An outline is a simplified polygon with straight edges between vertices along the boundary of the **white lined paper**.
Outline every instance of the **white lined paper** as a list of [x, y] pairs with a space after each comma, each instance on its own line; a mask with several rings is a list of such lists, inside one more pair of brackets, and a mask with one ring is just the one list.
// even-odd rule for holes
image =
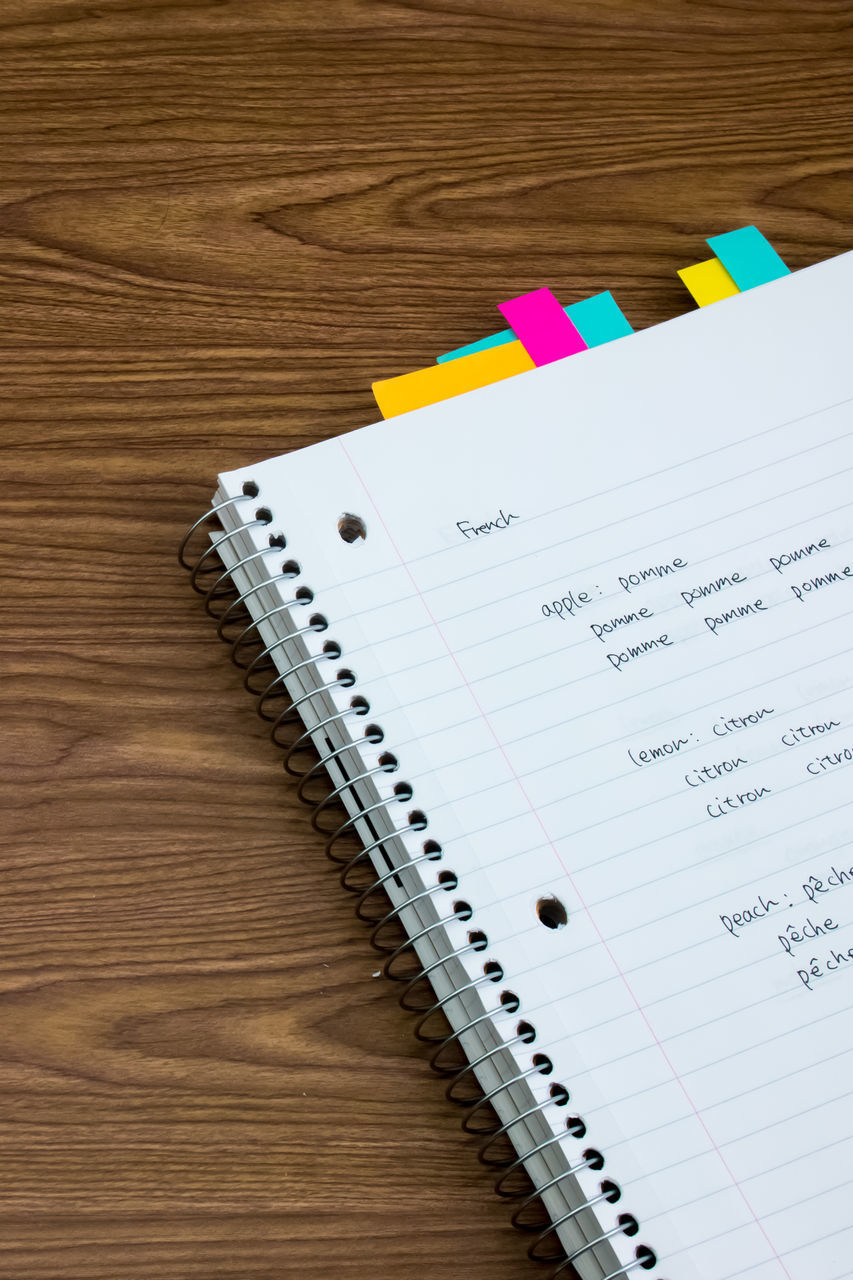
[[[853, 1243], [853, 1228], [844, 1201], [853, 1104], [843, 1085], [853, 1063], [845, 1044], [844, 1012], [853, 992], [853, 959], [827, 969], [833, 951], [853, 951], [853, 884], [806, 897], [807, 878], [853, 862], [853, 762], [840, 761], [811, 776], [805, 766], [853, 747], [849, 633], [853, 554], [853, 373], [845, 339], [853, 290], [853, 258], [849, 255], [630, 339], [252, 470], [266, 485], [286, 487], [293, 512], [292, 542], [310, 546], [314, 587], [418, 796], [530, 1020], [625, 1195], [667, 1278], [832, 1280]], [[532, 908], [546, 888], [567, 902], [571, 924], [556, 934], [541, 927]], [[370, 534], [354, 554], [330, 533], [341, 510], [361, 510]], [[453, 525], [501, 510], [518, 511], [517, 523], [470, 542]], [[542, 617], [552, 585], [590, 597], [568, 620]], [[785, 951], [780, 939], [787, 923], [830, 920], [834, 927]], [[741, 579], [691, 610], [679, 592], [734, 573]], [[589, 625], [643, 607], [649, 613], [599, 642]], [[720, 920], [768, 899], [776, 905], [732, 935]], [[626, 592], [618, 577], [678, 561], [681, 567]], [[717, 781], [686, 782], [698, 762], [741, 762]], [[668, 641], [615, 667], [606, 654], [662, 635]], [[755, 611], [709, 630], [705, 611], [755, 604]], [[769, 558], [809, 543], [819, 549], [778, 573]], [[827, 730], [788, 747], [782, 739], [803, 721]], [[842, 575], [798, 600], [790, 589], [830, 572]], [[683, 745], [640, 768], [629, 758], [667, 743]], [[759, 718], [717, 736], [713, 728], [747, 715]], [[808, 976], [813, 953], [824, 976]], [[709, 366], [727, 375], [708, 385]]]

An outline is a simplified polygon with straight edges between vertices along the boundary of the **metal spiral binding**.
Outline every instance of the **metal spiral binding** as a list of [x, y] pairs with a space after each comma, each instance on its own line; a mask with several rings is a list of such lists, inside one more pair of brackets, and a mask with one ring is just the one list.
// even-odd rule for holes
[[529, 1023], [520, 1022], [517, 1027], [516, 1035], [470, 1061], [463, 1067], [454, 1073], [445, 1091], [446, 1098], [463, 1106], [472, 1106], [482, 1100], [464, 1098], [459, 1096], [457, 1089], [458, 1084], [497, 1053], [518, 1044], [531, 1044], [535, 1038], [535, 1030]]
[[409, 897], [402, 903], [393, 909], [375, 923], [369, 938], [370, 944], [379, 951], [388, 952], [394, 949], [394, 944], [382, 944], [379, 940], [380, 933], [391, 922], [398, 921], [402, 911], [418, 902], [429, 898], [439, 889], [448, 892], [458, 887], [458, 881], [456, 875], [452, 872], [445, 871], [440, 873], [437, 884]]
[[245, 669], [247, 664], [237, 660], [237, 655], [241, 647], [247, 643], [247, 638], [253, 632], [257, 632], [261, 623], [276, 615], [297, 607], [305, 607], [313, 601], [313, 593], [307, 588], [300, 588], [293, 598], [267, 611], [256, 619], [251, 621], [237, 636], [231, 643], [230, 657], [233, 664], [241, 669]]
[[[231, 601], [222, 613], [216, 616], [218, 638], [226, 642], [225, 629], [227, 624], [234, 620], [231, 615], [236, 613], [238, 622], [241, 615], [251, 617], [246, 602], [250, 596], [269, 587], [276, 580], [272, 578], [271, 582], [263, 582], [252, 585]], [[279, 545], [272, 540], [275, 535], [271, 535], [270, 546], [257, 553], [242, 558], [233, 568], [240, 567], [251, 560], [262, 556], [274, 550], [280, 549]], [[281, 577], [286, 580], [298, 575], [298, 570], [294, 562], [289, 562], [297, 571], [285, 573], [286, 566], [282, 566]], [[226, 576], [231, 577], [234, 570], [227, 572]]]
[[306, 659], [289, 667], [286, 672], [279, 672], [260, 694], [256, 708], [256, 712], [260, 718], [268, 721], [275, 718], [264, 713], [264, 706], [269, 697], [289, 697], [285, 682], [288, 677], [301, 670], [316, 665], [324, 660], [337, 661], [341, 656], [341, 647], [331, 640], [325, 644], [322, 653]]
[[584, 1201], [582, 1205], [576, 1207], [550, 1222], [545, 1230], [541, 1232], [528, 1248], [528, 1257], [535, 1261], [553, 1261], [560, 1254], [543, 1253], [541, 1247], [543, 1242], [553, 1236], [559, 1227], [574, 1218], [585, 1209], [604, 1202], [615, 1203], [621, 1199], [621, 1190], [618, 1185], [609, 1180], [600, 1182], [600, 1189], [598, 1194]]
[[[368, 858], [373, 849], [381, 849], [382, 844], [387, 843], [388, 837], [384, 836], [369, 845], [365, 845], [358, 850], [356, 854], [348, 859], [339, 857], [327, 848], [327, 856], [334, 862], [342, 868], [339, 877], [341, 885], [350, 892], [361, 894], [365, 886], [361, 885], [354, 885], [350, 883], [350, 871], [360, 863], [369, 865]], [[408, 824], [402, 831], [408, 833], [418, 833], [426, 829], [426, 818], [421, 812], [416, 810], [408, 814]], [[436, 844], [432, 840], [424, 843]], [[439, 851], [441, 846], [436, 846]]]
[[[430, 1068], [439, 1075], [446, 1076], [458, 1073], [458, 1064], [447, 1065], [441, 1062], [442, 1055], [446, 1053], [449, 1046], [459, 1047], [460, 1038], [476, 1026], [488, 1021], [493, 1017], [493, 1011], [488, 1011], [473, 1018], [469, 1019], [466, 1023], [443, 1040], [434, 1051], [429, 1061]], [[513, 1013], [517, 1012], [520, 1006], [520, 1001], [514, 993], [504, 992], [499, 999], [504, 1012]]]
[[243, 502], [257, 499], [259, 491], [257, 486], [249, 481], [243, 488], [243, 493], [215, 504], [192, 524], [186, 532], [178, 549], [178, 559], [180, 566], [190, 572], [196, 567], [196, 563], [188, 561], [184, 556], [189, 543], [195, 532], [211, 519], [218, 516], [219, 512]]
[[480, 1146], [477, 1155], [479, 1161], [489, 1167], [505, 1168], [515, 1161], [514, 1153], [509, 1158], [489, 1156], [487, 1154], [503, 1137], [507, 1137], [511, 1128], [538, 1113], [542, 1113], [549, 1106], [562, 1107], [568, 1105], [570, 1098], [569, 1091], [559, 1084], [551, 1085], [550, 1096], [527, 1110], [515, 1116], [492, 1132]]
[[[220, 616], [211, 607], [215, 600], [231, 595], [233, 590], [233, 574], [246, 565], [260, 559], [274, 551], [278, 551], [284, 548], [286, 542], [282, 535], [274, 535], [269, 537], [269, 545], [240, 559], [229, 569], [225, 569], [213, 582], [205, 594], [203, 603], [207, 613], [221, 624], [232, 609], [243, 603], [256, 588], [251, 588], [231, 602]], [[287, 577], [298, 576], [298, 565], [295, 572], [281, 575]], [[258, 584], [257, 589], [271, 585], [270, 581]], [[220, 639], [224, 639], [218, 625], [217, 632]]]
[[553, 1146], [559, 1146], [566, 1134], [579, 1138], [585, 1136], [585, 1128], [579, 1132], [579, 1126], [571, 1119], [566, 1123], [565, 1131], [544, 1140], [508, 1165], [497, 1180], [494, 1189], [497, 1194], [503, 1196], [508, 1194], [511, 1199], [514, 1192], [505, 1193], [504, 1186], [514, 1173], [523, 1169], [525, 1161], [532, 1156]]
[[[383, 773], [387, 774], [396, 772], [399, 767], [398, 759], [392, 753], [384, 753], [379, 758], [377, 765], [360, 773], [352, 778], [347, 779], [315, 804], [309, 819], [313, 827], [321, 834], [330, 834], [331, 829], [320, 825], [320, 816], [331, 805], [341, 801], [344, 793], [367, 779]], [[331, 759], [339, 756], [341, 751], [337, 750], [320, 757], [324, 765]], [[302, 780], [298, 789], [301, 793], [300, 800], [305, 798], [304, 786], [308, 778], [308, 774]], [[366, 742], [375, 742], [367, 730], [364, 736]], [[358, 744], [347, 744], [346, 749], [350, 749], [350, 745]]]
[[516, 1075], [510, 1080], [502, 1083], [473, 1103], [462, 1121], [462, 1127], [465, 1132], [478, 1136], [495, 1133], [498, 1125], [490, 1126], [486, 1124], [474, 1126], [472, 1122], [474, 1117], [482, 1112], [485, 1107], [492, 1111], [491, 1103], [502, 1091], [536, 1075], [548, 1074], [553, 1068], [549, 1059], [543, 1055], [535, 1055], [532, 1065]]
[[[426, 1006], [412, 1002], [412, 992], [423, 984], [424, 979], [429, 979], [430, 974], [445, 962], [440, 959], [419, 970], [409, 980], [398, 998], [398, 1003], [403, 1010], [414, 1012], [422, 1012]], [[471, 952], [484, 950], [488, 945], [488, 938], [482, 931], [472, 930], [468, 934], [468, 943], [464, 946], [457, 948], [454, 954], [458, 958]], [[469, 983], [462, 987], [456, 988], [452, 994], [456, 996], [469, 989]], [[487, 969], [492, 962], [487, 962], [483, 969]], [[500, 979], [504, 971], [500, 970]]]
[[[387, 882], [400, 875], [401, 868], [397, 867], [392, 867], [361, 892], [355, 906], [355, 912], [357, 917], [369, 924], [380, 924], [380, 918], [369, 914], [365, 910], [365, 905], [377, 891], [382, 891]], [[424, 842], [423, 852], [406, 863], [404, 870], [407, 871], [426, 862], [440, 860], [442, 856], [441, 846], [431, 840]], [[382, 838], [377, 844], [381, 844], [386, 838]]]
[[[564, 1258], [552, 1274], [551, 1279], [571, 1266], [585, 1253], [620, 1234], [631, 1236], [635, 1235], [640, 1228], [636, 1218], [629, 1214], [619, 1214], [616, 1226], [605, 1232], [593, 1240], [586, 1243], [579, 1249]], [[648, 1250], [647, 1257], [649, 1261], [637, 1259], [630, 1265], [636, 1269], [638, 1265], [648, 1270], [657, 1262], [652, 1250]], [[624, 1267], [615, 1273], [611, 1273], [611, 1277], [625, 1274]]]
[[[475, 1069], [503, 1051], [536, 1040], [535, 1027], [524, 1021], [517, 1024], [516, 1035], [458, 1069], [443, 1062], [448, 1049], [475, 1027], [492, 1019], [491, 1011], [472, 1018], [450, 1034], [426, 1031], [432, 1018], [443, 1017], [447, 1005], [470, 991], [503, 981], [503, 968], [495, 961], [486, 961], [482, 975], [425, 1004], [413, 1003], [415, 990], [449, 959], [445, 956], [410, 973], [399, 972], [400, 957], [416, 951], [416, 944], [439, 928], [472, 918], [473, 910], [468, 902], [454, 901], [451, 915], [434, 920], [395, 947], [379, 941], [382, 932], [413, 904], [459, 887], [454, 872], [441, 872], [435, 886], [412, 895], [381, 917], [365, 912], [365, 903], [412, 867], [442, 859], [441, 846], [433, 840], [424, 841], [422, 853], [399, 865], [377, 874], [369, 856], [401, 834], [424, 831], [428, 818], [419, 810], [410, 811], [407, 824], [363, 844], [356, 823], [371, 829], [372, 814], [414, 799], [410, 783], [396, 783], [389, 797], [369, 805], [361, 805], [334, 829], [320, 826], [320, 816], [346, 793], [355, 798], [357, 784], [379, 773], [392, 773], [399, 767], [396, 757], [387, 752], [375, 767], [348, 778], [317, 801], [307, 796], [307, 785], [323, 773], [330, 762], [358, 745], [357, 740], [323, 754], [316, 751], [315, 734], [349, 715], [364, 716], [371, 710], [368, 701], [357, 694], [347, 707], [305, 729], [288, 745], [277, 736], [285, 724], [300, 723], [300, 708], [330, 688], [350, 688], [357, 683], [354, 673], [345, 667], [319, 689], [291, 698], [286, 682], [300, 670], [343, 657], [336, 641], [325, 642], [322, 652], [278, 671], [262, 690], [251, 686], [254, 674], [275, 664], [272, 654], [303, 634], [328, 630], [328, 621], [323, 614], [312, 614], [307, 625], [263, 647], [258, 627], [267, 619], [314, 602], [309, 587], [299, 588], [292, 599], [252, 619], [245, 601], [276, 578], [248, 587], [219, 612], [214, 611], [215, 602], [234, 593], [234, 575], [247, 565], [287, 547], [284, 535], [270, 534], [269, 544], [222, 568], [208, 588], [198, 584], [199, 574], [225, 543], [244, 530], [273, 522], [272, 512], [259, 506], [254, 519], [213, 539], [193, 563], [185, 555], [193, 535], [222, 511], [260, 498], [259, 486], [247, 481], [241, 494], [215, 504], [188, 529], [177, 552], [180, 565], [189, 571], [192, 588], [203, 597], [205, 610], [217, 621], [217, 636], [231, 646], [232, 662], [245, 671], [244, 686], [257, 697], [257, 715], [271, 723], [270, 739], [285, 751], [284, 769], [299, 780], [298, 799], [312, 806], [311, 824], [326, 837], [325, 855], [340, 866], [341, 886], [359, 895], [355, 914], [372, 926], [371, 944], [387, 955], [382, 972], [391, 979], [405, 984], [398, 1000], [402, 1008], [421, 1014], [413, 1032], [420, 1041], [436, 1045], [429, 1064], [438, 1074], [451, 1077], [445, 1095], [467, 1109], [461, 1126], [466, 1132], [484, 1137], [477, 1156], [483, 1164], [502, 1169], [493, 1189], [501, 1198], [521, 1199], [512, 1216], [512, 1224], [522, 1232], [540, 1231], [527, 1253], [537, 1261], [556, 1261], [560, 1255], [543, 1256], [542, 1243], [556, 1236], [559, 1227], [593, 1205], [617, 1202], [622, 1190], [608, 1178], [601, 1182], [599, 1192], [548, 1224], [524, 1222], [524, 1215], [536, 1203], [542, 1205], [542, 1193], [583, 1171], [603, 1169], [605, 1159], [594, 1147], [584, 1151], [582, 1158], [531, 1191], [525, 1165], [533, 1155], [586, 1133], [582, 1120], [570, 1117], [565, 1130], [537, 1144], [520, 1157], [494, 1157], [493, 1148], [515, 1126], [554, 1105], [567, 1106], [570, 1094], [561, 1083], [552, 1085], [549, 1097], [503, 1124], [481, 1123], [498, 1094], [534, 1076], [551, 1074], [554, 1065], [545, 1054], [534, 1054], [531, 1065], [487, 1092], [480, 1087]], [[636, 1236], [640, 1226], [631, 1214], [620, 1214], [616, 1225], [560, 1260], [549, 1280], [561, 1275], [588, 1251], [619, 1235]], [[633, 1259], [603, 1279], [616, 1280], [638, 1270], [649, 1271], [658, 1264], [654, 1251], [641, 1243]], [[455, 949], [453, 956], [486, 950], [489, 940], [479, 931], [471, 930], [466, 945]], [[352, 869], [367, 867], [374, 878], [367, 886], [351, 884]], [[500, 1001], [505, 1012], [517, 1012], [521, 1005], [514, 993], [502, 991]], [[320, 757], [307, 769], [294, 769], [292, 761], [310, 750]], [[352, 836], [362, 845], [354, 855], [340, 854], [335, 846]], [[459, 1097], [459, 1084], [473, 1080], [480, 1090], [480, 1098]], [[294, 559], [283, 563], [281, 576], [287, 580], [300, 576], [301, 567]], [[225, 636], [226, 627], [238, 619], [241, 609], [250, 619], [234, 637]], [[262, 648], [248, 663], [236, 661], [241, 648], [255, 643]], [[271, 699], [288, 698], [286, 709], [270, 715], [266, 708]], [[383, 740], [379, 726], [370, 726], [363, 737], [373, 744]], [[524, 1175], [528, 1184], [525, 1190], [507, 1190], [515, 1175]]]
[[[332, 851], [336, 842], [343, 837], [355, 834], [355, 822], [360, 818], [367, 818], [375, 812], [387, 810], [391, 798], [386, 798], [362, 809], [358, 815], [348, 817], [336, 830], [329, 835], [324, 847], [324, 852], [332, 861], [343, 862], [348, 861], [335, 855]], [[409, 784], [401, 783], [394, 788], [394, 798], [401, 802], [411, 801], [413, 793]]]
[[[625, 1276], [640, 1269], [648, 1271], [656, 1265], [656, 1255], [647, 1245], [639, 1245], [635, 1252], [635, 1258], [617, 1270], [608, 1274], [603, 1280], [616, 1280], [620, 1277]], [[552, 1274], [552, 1279], [571, 1264], [567, 1258]]]
[[522, 1201], [513, 1212], [511, 1223], [519, 1231], [528, 1232], [540, 1229], [541, 1222], [527, 1223], [523, 1221], [525, 1211], [537, 1202], [542, 1209], [542, 1193], [557, 1185], [563, 1180], [587, 1169], [599, 1172], [604, 1166], [604, 1159], [600, 1152], [595, 1149], [586, 1149], [583, 1154], [583, 1159], [576, 1165], [572, 1166], [558, 1174], [539, 1186]]
[[[411, 935], [390, 954], [382, 967], [382, 974], [393, 981], [409, 982], [412, 975], [399, 972], [399, 967], [395, 972], [395, 965], [399, 958], [407, 952], [414, 949], [415, 943], [428, 936], [434, 929], [459, 921], [466, 921], [470, 919], [473, 913], [469, 903], [460, 901], [453, 904], [453, 910], [450, 916], [440, 918], [417, 932]], [[422, 976], [419, 972], [418, 977]]]
[[[472, 980], [455, 990], [444, 998], [429, 1005], [424, 1009], [416, 1009], [423, 1014], [414, 1028], [414, 1036], [425, 1043], [433, 1043], [444, 1038], [444, 1031], [439, 1035], [426, 1035], [423, 1029], [436, 1012], [442, 1012], [445, 1005], [452, 1000], [457, 998], [466, 992], [477, 988], [488, 982], [495, 983], [503, 980], [503, 970], [495, 962], [491, 962], [494, 967], [494, 971], [484, 972], [483, 976]], [[410, 1008], [406, 1004], [403, 1008]]]
[[366, 699], [356, 695], [351, 701], [350, 706], [329, 716], [315, 724], [311, 729], [307, 729], [287, 748], [283, 763], [285, 769], [291, 776], [302, 779], [313, 773], [316, 768], [315, 764], [301, 771], [292, 767], [292, 760], [305, 752], [317, 753], [311, 734], [317, 733], [349, 715], [364, 716], [368, 714], [370, 707]]
[[193, 590], [202, 595], [207, 595], [206, 588], [198, 586], [198, 574], [210, 555], [218, 555], [218, 548], [246, 529], [268, 525], [272, 516], [268, 513], [260, 514], [260, 508], [256, 518], [240, 528], [224, 533], [213, 541], [204, 551], [196, 562], [190, 574], [190, 584]]
[[[257, 695], [260, 691], [252, 687], [251, 680], [259, 664], [268, 659], [267, 666], [275, 665], [271, 655], [274, 650], [282, 648], [300, 636], [313, 632], [324, 632], [328, 627], [328, 620], [321, 614], [313, 614], [306, 626], [296, 629], [286, 637], [282, 637], [265, 646], [248, 665], [245, 669], [244, 688], [250, 693]], [[282, 674], [285, 679], [296, 669], [292, 668]]]
[[[316, 696], [317, 690], [310, 690], [291, 702], [273, 721], [271, 717], [262, 716], [263, 719], [268, 719], [272, 721], [272, 727], [270, 733], [270, 739], [276, 745], [286, 750], [286, 744], [281, 742], [277, 735], [278, 728], [285, 723], [303, 723], [300, 717], [299, 708]], [[325, 688], [351, 688], [355, 682], [355, 677], [352, 672], [345, 668], [338, 671], [334, 680], [328, 681]]]

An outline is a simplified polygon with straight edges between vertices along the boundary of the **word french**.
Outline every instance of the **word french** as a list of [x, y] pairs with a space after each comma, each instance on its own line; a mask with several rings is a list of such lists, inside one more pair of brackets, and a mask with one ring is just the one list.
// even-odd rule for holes
[[472, 526], [468, 520], [457, 521], [456, 526], [466, 539], [488, 534], [495, 530], [500, 530], [508, 528], [511, 521], [519, 519], [518, 515], [511, 513], [505, 514], [501, 508], [497, 517], [478, 526]]

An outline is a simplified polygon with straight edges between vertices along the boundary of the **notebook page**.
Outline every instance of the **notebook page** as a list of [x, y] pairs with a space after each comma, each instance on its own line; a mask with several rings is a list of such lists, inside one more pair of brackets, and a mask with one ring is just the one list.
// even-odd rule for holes
[[[853, 255], [847, 255], [633, 337], [254, 469], [265, 485], [285, 495], [300, 539], [311, 551], [312, 583], [371, 699], [489, 940], [553, 1064], [624, 1196], [601, 1220], [624, 1208], [635, 1214], [667, 1277], [833, 1280], [849, 1273], [852, 1056], [844, 1023], [853, 971], [853, 851], [848, 764], [853, 763], [853, 671], [849, 623], [853, 593], [853, 371], [849, 348]], [[360, 512], [369, 536], [355, 551], [338, 540], [334, 526], [341, 511]], [[566, 928], [543, 928], [535, 906], [550, 895], [566, 907]]]

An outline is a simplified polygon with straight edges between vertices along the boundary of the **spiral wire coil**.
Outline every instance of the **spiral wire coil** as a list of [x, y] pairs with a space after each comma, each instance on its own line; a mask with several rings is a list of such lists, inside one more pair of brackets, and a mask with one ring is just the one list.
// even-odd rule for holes
[[[284, 768], [299, 781], [297, 797], [312, 808], [311, 823], [326, 838], [325, 855], [339, 866], [342, 887], [359, 895], [355, 914], [371, 926], [370, 945], [386, 954], [382, 973], [405, 985], [398, 1000], [402, 1008], [421, 1014], [413, 1032], [420, 1041], [436, 1046], [429, 1062], [432, 1069], [449, 1080], [445, 1096], [467, 1109], [461, 1128], [484, 1139], [477, 1153], [481, 1163], [501, 1170], [493, 1188], [500, 1197], [520, 1201], [512, 1216], [512, 1225], [522, 1232], [539, 1232], [527, 1251], [532, 1260], [559, 1263], [549, 1279], [566, 1274], [583, 1255], [619, 1235], [636, 1236], [640, 1226], [632, 1214], [618, 1214], [616, 1225], [569, 1254], [544, 1251], [547, 1240], [557, 1241], [557, 1228], [598, 1204], [618, 1202], [622, 1190], [610, 1179], [601, 1180], [598, 1192], [555, 1219], [526, 1221], [529, 1211], [542, 1204], [542, 1193], [585, 1171], [600, 1171], [606, 1160], [596, 1148], [585, 1149], [580, 1160], [534, 1188], [525, 1167], [530, 1158], [570, 1138], [581, 1139], [587, 1130], [579, 1116], [568, 1119], [564, 1130], [526, 1150], [523, 1155], [489, 1155], [512, 1128], [555, 1106], [567, 1106], [570, 1096], [564, 1085], [552, 1084], [549, 1096], [501, 1125], [486, 1120], [497, 1095], [534, 1076], [551, 1074], [553, 1066], [546, 1054], [534, 1054], [531, 1065], [487, 1092], [476, 1079], [476, 1068], [507, 1049], [535, 1042], [535, 1027], [524, 1021], [518, 1023], [515, 1035], [459, 1067], [446, 1062], [448, 1050], [458, 1047], [465, 1034], [494, 1017], [492, 1012], [478, 1015], [447, 1035], [445, 1006], [467, 993], [504, 980], [500, 964], [488, 960], [481, 975], [455, 987], [448, 995], [422, 1003], [412, 1002], [435, 970], [447, 965], [447, 954], [414, 972], [400, 972], [402, 958], [435, 930], [460, 920], [470, 922], [474, 911], [468, 902], [454, 900], [451, 913], [408, 935], [398, 945], [381, 938], [412, 905], [457, 888], [456, 874], [442, 870], [433, 886], [411, 894], [382, 916], [370, 916], [363, 906], [393, 878], [399, 886], [409, 869], [442, 859], [441, 846], [433, 840], [424, 841], [422, 852], [406, 862], [378, 874], [370, 857], [400, 834], [425, 830], [427, 817], [416, 809], [409, 814], [409, 824], [363, 845], [354, 855], [342, 856], [334, 850], [339, 841], [358, 836], [357, 822], [370, 826], [371, 816], [397, 800], [408, 804], [414, 795], [410, 783], [396, 783], [392, 795], [370, 805], [361, 805], [354, 788], [372, 776], [396, 772], [398, 762], [391, 752], [379, 757], [378, 765], [346, 779], [318, 799], [307, 796], [311, 784], [324, 774], [329, 763], [359, 746], [357, 738], [324, 753], [317, 752], [314, 735], [349, 716], [367, 716], [369, 701], [356, 694], [349, 706], [303, 730], [290, 744], [278, 737], [285, 724], [303, 724], [299, 709], [332, 687], [351, 688], [357, 677], [345, 667], [321, 687], [291, 698], [286, 683], [296, 672], [342, 658], [341, 646], [332, 640], [323, 645], [323, 652], [279, 670], [272, 655], [305, 633], [326, 631], [329, 622], [322, 613], [311, 614], [307, 624], [264, 646], [259, 629], [263, 622], [313, 603], [311, 588], [300, 587], [289, 600], [254, 617], [245, 602], [260, 590], [301, 576], [301, 565], [292, 559], [282, 563], [279, 574], [238, 592], [233, 575], [287, 547], [284, 535], [270, 534], [268, 546], [236, 559], [230, 568], [223, 565], [217, 550], [247, 529], [272, 524], [270, 509], [257, 507], [253, 518], [213, 538], [194, 561], [186, 555], [192, 539], [227, 508], [241, 513], [245, 503], [257, 502], [261, 491], [253, 481], [243, 484], [243, 493], [216, 503], [189, 527], [179, 547], [178, 559], [217, 625], [218, 637], [230, 645], [232, 662], [245, 671], [244, 687], [257, 697], [257, 715], [271, 723], [270, 739], [285, 752]], [[657, 1257], [649, 1246], [640, 1244], [634, 1258], [602, 1279], [613, 1280], [656, 1267]], [[343, 799], [345, 792], [358, 803], [356, 811], [335, 828], [320, 826], [320, 816]], [[487, 949], [487, 936], [472, 928], [466, 945], [454, 950], [455, 957]], [[516, 1012], [521, 1004], [511, 991], [501, 993], [502, 1011]], [[319, 757], [309, 768], [295, 769], [292, 760], [310, 751]], [[275, 668], [273, 679], [262, 689], [253, 687], [253, 675]], [[273, 716], [265, 710], [271, 698], [289, 698], [289, 705]], [[384, 736], [378, 726], [368, 726], [363, 739], [376, 745]], [[249, 662], [237, 661], [237, 654], [254, 643], [260, 650]], [[368, 870], [373, 879], [367, 884], [352, 884], [354, 870]], [[481, 1096], [463, 1097], [459, 1091], [473, 1080]], [[240, 624], [241, 614], [249, 619], [235, 635], [226, 636], [226, 627]], [[438, 1018], [445, 1025], [440, 1033], [426, 1029]], [[216, 576], [207, 586], [198, 584], [202, 573]], [[212, 606], [228, 597], [229, 603], [218, 613]], [[507, 1189], [516, 1180], [524, 1185]]]

